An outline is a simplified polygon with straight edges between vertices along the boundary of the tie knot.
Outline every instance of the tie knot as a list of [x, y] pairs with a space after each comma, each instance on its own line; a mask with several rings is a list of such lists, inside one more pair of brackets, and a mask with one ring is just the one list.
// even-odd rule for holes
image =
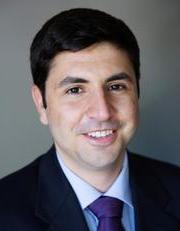
[[98, 218], [118, 217], [121, 218], [122, 214], [123, 202], [118, 199], [111, 197], [105, 196], [101, 196], [103, 197], [100, 197], [92, 203], [91, 204], [89, 207], [89, 208], [97, 217]]

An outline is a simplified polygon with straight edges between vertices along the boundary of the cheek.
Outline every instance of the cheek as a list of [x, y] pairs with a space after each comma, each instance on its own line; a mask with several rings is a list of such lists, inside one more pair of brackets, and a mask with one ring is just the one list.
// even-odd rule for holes
[[66, 103], [59, 105], [59, 109], [57, 113], [57, 120], [59, 120], [59, 122], [63, 121], [63, 123], [62, 123], [64, 127], [70, 127], [70, 129], [72, 129], [77, 126], [80, 122], [84, 114], [84, 107], [81, 103], [67, 102]]
[[118, 101], [120, 102], [116, 103], [116, 108], [118, 112], [118, 113], [121, 117], [121, 119], [128, 120], [138, 120], [139, 114], [139, 109], [138, 100], [133, 98], [125, 98], [120, 100]]
[[137, 126], [139, 122], [139, 106], [138, 101], [132, 101], [131, 105], [129, 107], [129, 111], [128, 109], [129, 113], [129, 120], [131, 120], [131, 122]]

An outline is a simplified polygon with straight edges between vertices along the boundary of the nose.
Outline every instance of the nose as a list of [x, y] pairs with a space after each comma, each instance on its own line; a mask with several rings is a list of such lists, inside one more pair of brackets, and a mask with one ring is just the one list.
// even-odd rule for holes
[[103, 90], [102, 91], [94, 92], [94, 93], [91, 97], [89, 104], [88, 111], [88, 117], [92, 119], [96, 119], [98, 121], [106, 121], [110, 119], [112, 115], [112, 105], [110, 103], [110, 99], [109, 101], [107, 94], [106, 96]]

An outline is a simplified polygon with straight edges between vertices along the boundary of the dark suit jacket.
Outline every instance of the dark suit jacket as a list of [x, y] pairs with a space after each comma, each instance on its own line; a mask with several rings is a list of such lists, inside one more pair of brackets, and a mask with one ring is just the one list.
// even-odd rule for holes
[[[47, 154], [43, 155], [26, 167], [6, 177], [0, 181], [0, 230], [5, 231], [71, 231], [75, 230], [82, 231], [89, 231], [78, 201], [74, 192], [62, 171], [56, 158], [55, 151], [53, 147]], [[180, 231], [180, 169], [171, 165], [139, 156], [134, 154], [129, 154], [130, 182], [135, 210], [136, 231]]]

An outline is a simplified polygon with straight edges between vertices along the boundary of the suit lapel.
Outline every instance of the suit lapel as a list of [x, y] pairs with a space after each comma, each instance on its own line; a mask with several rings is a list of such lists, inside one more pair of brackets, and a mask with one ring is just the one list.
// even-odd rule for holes
[[83, 215], [78, 203], [74, 202], [74, 194], [69, 194], [68, 197], [67, 201], [66, 199], [62, 207], [60, 207], [60, 208], [52, 222], [48, 230], [49, 231], [64, 231], [64, 230], [68, 231], [77, 230], [88, 231], [88, 229], [87, 225], [85, 221], [84, 215]]
[[[36, 208], [35, 213], [37, 217], [47, 224], [47, 231], [70, 231], [74, 230], [89, 231], [82, 211], [77, 198], [73, 190], [60, 167], [55, 154], [55, 150], [53, 147], [48, 153], [41, 158], [39, 169], [38, 190]], [[173, 197], [168, 192], [166, 188], [159, 179], [146, 161], [131, 154], [129, 155], [130, 183], [132, 192], [133, 202], [135, 206], [135, 221], [136, 231], [178, 231], [179, 227], [180, 212], [177, 213], [179, 205], [177, 205], [177, 200], [173, 200]]]
[[171, 198], [167, 190], [159, 179], [152, 170], [150, 166], [144, 163], [146, 162], [142, 162], [135, 156], [134, 158], [131, 153], [129, 156], [130, 182], [132, 193], [133, 201], [135, 208], [136, 231], [145, 231], [143, 230], [150, 231], [179, 231], [178, 225], [179, 227], [178, 219], [172, 210], [173, 198]]
[[61, 169], [56, 157], [54, 148], [52, 148], [47, 155], [45, 155], [41, 161], [39, 171], [39, 188], [37, 198], [36, 211], [36, 215], [42, 220], [48, 224], [48, 231], [71, 231], [76, 229], [83, 231], [89, 231], [82, 211], [77, 198], [73, 190]]

